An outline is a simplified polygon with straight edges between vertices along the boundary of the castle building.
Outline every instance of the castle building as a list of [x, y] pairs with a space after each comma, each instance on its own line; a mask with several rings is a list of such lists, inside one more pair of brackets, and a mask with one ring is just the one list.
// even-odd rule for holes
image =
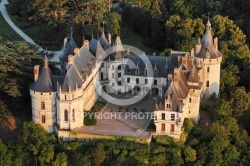
[[[47, 57], [44, 58], [44, 65], [41, 70], [41, 73], [38, 65], [34, 66], [34, 82], [30, 86], [30, 92], [32, 103], [32, 111], [33, 121], [40, 124], [49, 132], [53, 132], [56, 126], [58, 130], [68, 130], [83, 126], [84, 116], [84, 112], [90, 110], [101, 94], [96, 91], [100, 88], [106, 93], [115, 95], [124, 94], [137, 95], [135, 94], [148, 95], [156, 95], [161, 99], [156, 102], [154, 123], [156, 127], [156, 134], [167, 135], [178, 138], [183, 130], [183, 123], [185, 118], [189, 118], [198, 124], [200, 101], [203, 99], [207, 99], [212, 93], [219, 94], [220, 71], [220, 64], [222, 59], [222, 55], [218, 50], [218, 39], [212, 37], [210, 20], [207, 21], [206, 30], [201, 42], [199, 38], [196, 47], [189, 52], [171, 51], [170, 56], [166, 57], [145, 54], [137, 55], [133, 54], [129, 50], [125, 50], [119, 36], [115, 39], [114, 46], [111, 47], [111, 36], [108, 34], [108, 40], [103, 32], [99, 40], [92, 37], [91, 41], [85, 40], [79, 49], [71, 36], [64, 40], [64, 51], [60, 58], [61, 75], [52, 75], [49, 66]], [[134, 66], [129, 65], [132, 61]], [[105, 58], [102, 54], [106, 54]]]

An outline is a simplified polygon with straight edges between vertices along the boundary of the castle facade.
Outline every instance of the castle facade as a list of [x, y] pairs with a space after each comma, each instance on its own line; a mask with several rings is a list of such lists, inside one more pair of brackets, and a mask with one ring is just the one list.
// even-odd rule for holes
[[[97, 89], [101, 88], [101, 92], [116, 95], [128, 93], [132, 95], [141, 94], [159, 96], [160, 100], [156, 101], [154, 123], [156, 127], [156, 134], [167, 135], [178, 138], [183, 130], [183, 123], [185, 118], [189, 118], [198, 124], [200, 101], [208, 99], [212, 93], [219, 94], [220, 72], [220, 66], [222, 59], [222, 55], [218, 49], [218, 38], [213, 39], [210, 21], [208, 20], [206, 27], [206, 31], [201, 41], [198, 39], [196, 46], [189, 52], [171, 51], [170, 56], [166, 57], [151, 55], [136, 55], [124, 49], [119, 35], [115, 41], [112, 48], [110, 34], [107, 39], [104, 33], [99, 39], [84, 40], [81, 48], [78, 48], [72, 37], [69, 37], [64, 40], [64, 53], [59, 57], [61, 70], [61, 75], [52, 75], [49, 66], [47, 57], [44, 58], [44, 65], [41, 70], [38, 65], [34, 66], [34, 82], [30, 86], [30, 92], [32, 103], [32, 115], [33, 121], [40, 124], [49, 132], [53, 132], [55, 127], [61, 130], [68, 130], [83, 126], [84, 116], [84, 112], [90, 110], [102, 93], [98, 93]], [[103, 58], [103, 51], [113, 49], [107, 56]], [[129, 62], [133, 62], [134, 67], [129, 67]]]

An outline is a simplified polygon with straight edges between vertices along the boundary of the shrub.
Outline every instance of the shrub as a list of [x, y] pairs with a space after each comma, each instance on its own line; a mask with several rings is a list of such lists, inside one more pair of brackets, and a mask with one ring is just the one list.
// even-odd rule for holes
[[84, 126], [89, 126], [96, 125], [96, 121], [97, 123], [96, 118], [94, 115], [94, 112], [90, 111], [87, 112], [83, 115], [85, 115], [84, 118]]
[[190, 134], [191, 131], [194, 125], [191, 119], [187, 119], [187, 117], [184, 121], [185, 132], [188, 134]]
[[156, 138], [156, 143], [160, 145], [167, 145], [173, 147], [173, 146], [177, 146], [176, 141], [175, 142], [174, 138], [172, 138], [166, 135], [158, 135]]
[[200, 142], [196, 139], [192, 139], [194, 140], [190, 141], [190, 146], [193, 148], [197, 147], [197, 146], [199, 143]]
[[191, 133], [193, 134], [191, 135], [198, 137], [202, 135], [202, 129], [200, 127], [194, 126], [192, 129]]

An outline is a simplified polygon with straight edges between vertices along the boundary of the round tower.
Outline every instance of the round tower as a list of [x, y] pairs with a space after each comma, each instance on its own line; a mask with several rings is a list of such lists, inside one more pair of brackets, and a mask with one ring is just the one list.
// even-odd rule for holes
[[56, 97], [56, 92], [54, 87], [53, 86], [50, 68], [48, 66], [48, 59], [45, 55], [44, 61], [44, 65], [42, 69], [40, 76], [39, 73], [39, 67], [37, 64], [34, 68], [34, 76], [35, 82], [30, 85], [30, 92], [32, 104], [32, 120], [37, 123], [41, 124], [48, 132], [53, 132], [53, 125], [56, 120], [56, 105], [55, 101]]
[[220, 74], [220, 69], [222, 58], [222, 54], [218, 49], [218, 40], [216, 37], [213, 41], [213, 37], [211, 31], [211, 24], [208, 18], [208, 21], [206, 25], [206, 31], [200, 43], [199, 38], [195, 48], [195, 63], [196, 67], [198, 70], [198, 74], [201, 79], [202, 83], [203, 81], [202, 87], [201, 99], [208, 99], [210, 95], [214, 93], [217, 95], [219, 94]]

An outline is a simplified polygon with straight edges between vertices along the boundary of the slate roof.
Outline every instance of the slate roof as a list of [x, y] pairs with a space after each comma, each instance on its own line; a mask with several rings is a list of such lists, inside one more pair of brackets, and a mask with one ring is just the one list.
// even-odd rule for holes
[[108, 49], [110, 46], [110, 45], [103, 31], [102, 34], [99, 40], [100, 43], [104, 50]]
[[80, 87], [83, 83], [83, 82], [80, 77], [80, 76], [77, 72], [77, 70], [75, 66], [73, 64], [67, 72], [64, 79], [63, 83], [61, 87], [61, 90], [64, 91], [68, 92], [70, 89], [71, 91], [75, 90], [75, 89]]
[[93, 37], [90, 41], [89, 49], [92, 54], [95, 55], [96, 55], [97, 44], [97, 40], [94, 38]]
[[55, 89], [53, 85], [51, 73], [51, 71], [48, 65], [48, 59], [45, 55], [44, 62], [44, 67], [43, 67], [41, 72], [38, 77], [38, 78], [35, 82], [30, 85], [30, 89], [36, 92], [43, 92], [48, 93], [46, 92], [51, 92], [55, 91]]
[[190, 74], [189, 75], [188, 80], [187, 78], [187, 82], [191, 82], [198, 83], [200, 82], [200, 77], [198, 76], [198, 72], [195, 66], [193, 66], [193, 67]]
[[174, 51], [171, 50], [170, 56], [168, 57], [169, 59], [168, 61], [169, 69], [173, 71], [175, 69], [173, 68], [179, 67], [180, 63], [178, 61], [178, 57], [183, 57], [189, 52]]
[[62, 55], [59, 56], [60, 61], [67, 62], [68, 62], [68, 56], [70, 55], [74, 55], [74, 49], [78, 47], [77, 46], [73, 38], [71, 38], [73, 37], [69, 38], [64, 51]]
[[95, 58], [85, 47], [81, 47], [79, 54], [76, 54], [74, 57], [73, 62], [70, 67], [66, 74], [65, 78], [62, 84], [62, 91], [66, 91], [67, 93], [70, 89], [72, 91], [81, 86], [89, 75], [90, 75], [95, 65]]
[[104, 51], [103, 47], [102, 46], [99, 41], [97, 41], [97, 45], [95, 57], [96, 57], [97, 60], [98, 58]]
[[[139, 72], [138, 76], [147, 76], [145, 72], [145, 67], [150, 64], [152, 64], [152, 69], [153, 69], [152, 73], [154, 77], [166, 77], [165, 78], [167, 77], [168, 69], [167, 62], [167, 58], [165, 57], [157, 56], [153, 56], [141, 55], [139, 58], [137, 55], [131, 54], [133, 55], [128, 55], [123, 58], [131, 60], [135, 65], [134, 68], [129, 70], [129, 66], [127, 64], [125, 67], [125, 75], [138, 75], [136, 74], [136, 70], [137, 64], [139, 68]], [[155, 76], [154, 74], [154, 70], [156, 66], [157, 70], [157, 75]], [[147, 63], [145, 65], [144, 61]], [[142, 57], [146, 56], [145, 57], [145, 58]], [[147, 61], [149, 60], [150, 62]], [[141, 59], [145, 59], [143, 60]]]
[[211, 31], [211, 24], [209, 20], [208, 21], [206, 25], [206, 31], [202, 39], [202, 45], [201, 49], [199, 53], [195, 54], [196, 57], [204, 59], [215, 59], [220, 57], [223, 55], [219, 52], [220, 51], [216, 49], [213, 42], [213, 37]]
[[124, 50], [121, 40], [119, 36], [118, 35], [115, 41], [115, 43], [112, 49], [113, 49], [112, 52], [112, 54], [111, 59], [114, 60], [122, 57], [125, 56]]

